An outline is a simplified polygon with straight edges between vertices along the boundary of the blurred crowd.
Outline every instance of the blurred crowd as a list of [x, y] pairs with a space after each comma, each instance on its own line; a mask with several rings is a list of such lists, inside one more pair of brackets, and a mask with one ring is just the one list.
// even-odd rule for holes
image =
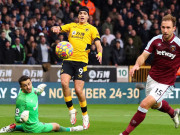
[[[152, 37], [160, 34], [160, 25], [162, 17], [167, 14], [171, 14], [177, 18], [177, 29], [175, 34], [178, 36], [180, 29], [180, 1], [176, 0], [0, 0], [0, 64], [41, 64], [45, 63], [56, 64], [61, 64], [62, 60], [55, 55], [55, 47], [58, 42], [66, 40], [68, 35], [65, 33], [55, 34], [50, 31], [52, 26], [61, 26], [68, 23], [74, 22], [78, 22], [78, 11], [81, 6], [86, 6], [90, 9], [89, 23], [97, 28], [101, 36], [101, 41], [103, 48], [103, 58], [102, 65], [133, 65], [136, 59], [143, 50]], [[92, 42], [91, 51], [89, 54], [89, 65], [97, 65], [99, 64], [96, 58], [97, 51], [95, 46]]]

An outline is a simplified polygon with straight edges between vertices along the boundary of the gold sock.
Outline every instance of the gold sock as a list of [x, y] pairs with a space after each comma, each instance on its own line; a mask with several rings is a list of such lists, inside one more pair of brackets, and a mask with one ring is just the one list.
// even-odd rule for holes
[[86, 100], [82, 102], [79, 101], [79, 102], [82, 112], [83, 117], [85, 115], [87, 115], [87, 104]]
[[74, 109], [72, 101], [72, 97], [70, 96], [66, 97], [64, 97], [64, 99], [69, 110], [70, 110]]

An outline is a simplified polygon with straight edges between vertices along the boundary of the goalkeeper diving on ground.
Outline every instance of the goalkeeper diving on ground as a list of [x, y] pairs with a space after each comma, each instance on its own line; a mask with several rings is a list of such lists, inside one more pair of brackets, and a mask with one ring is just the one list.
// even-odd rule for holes
[[15, 122], [16, 121], [17, 123], [21, 123], [21, 125], [12, 124], [8, 126], [4, 127], [0, 129], [0, 133], [12, 132], [16, 131], [20, 131], [30, 133], [44, 133], [53, 131], [60, 132], [83, 131], [83, 126], [69, 127], [68, 128], [61, 126], [57, 123], [44, 123], [39, 121], [38, 114], [38, 95], [40, 95], [44, 90], [46, 86], [46, 84], [41, 84], [36, 87], [38, 88], [34, 88], [32, 85], [31, 78], [27, 76], [21, 76], [18, 81], [19, 81], [20, 88], [21, 88], [17, 98], [16, 101]]

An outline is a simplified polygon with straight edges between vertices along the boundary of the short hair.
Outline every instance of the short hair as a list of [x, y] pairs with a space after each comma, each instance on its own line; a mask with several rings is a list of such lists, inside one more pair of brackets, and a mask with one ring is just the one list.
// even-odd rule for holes
[[29, 79], [31, 80], [31, 78], [25, 75], [21, 76], [18, 80], [18, 81], [21, 86], [21, 82], [25, 81]]
[[88, 14], [89, 16], [89, 10], [86, 6], [82, 6], [81, 8], [80, 6], [79, 12], [84, 11], [86, 11]]
[[162, 21], [167, 21], [168, 20], [172, 21], [173, 25], [173, 27], [176, 26], [176, 18], [170, 14], [166, 15], [162, 18]]

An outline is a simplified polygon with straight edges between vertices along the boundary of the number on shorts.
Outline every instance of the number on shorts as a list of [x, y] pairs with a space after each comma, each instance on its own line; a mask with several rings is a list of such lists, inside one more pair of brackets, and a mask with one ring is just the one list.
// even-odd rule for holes
[[83, 73], [83, 69], [81, 68], [79, 68], [80, 75], [81, 74]]
[[158, 95], [161, 96], [163, 94], [163, 90], [161, 90], [157, 88], [158, 89], [154, 92]]

